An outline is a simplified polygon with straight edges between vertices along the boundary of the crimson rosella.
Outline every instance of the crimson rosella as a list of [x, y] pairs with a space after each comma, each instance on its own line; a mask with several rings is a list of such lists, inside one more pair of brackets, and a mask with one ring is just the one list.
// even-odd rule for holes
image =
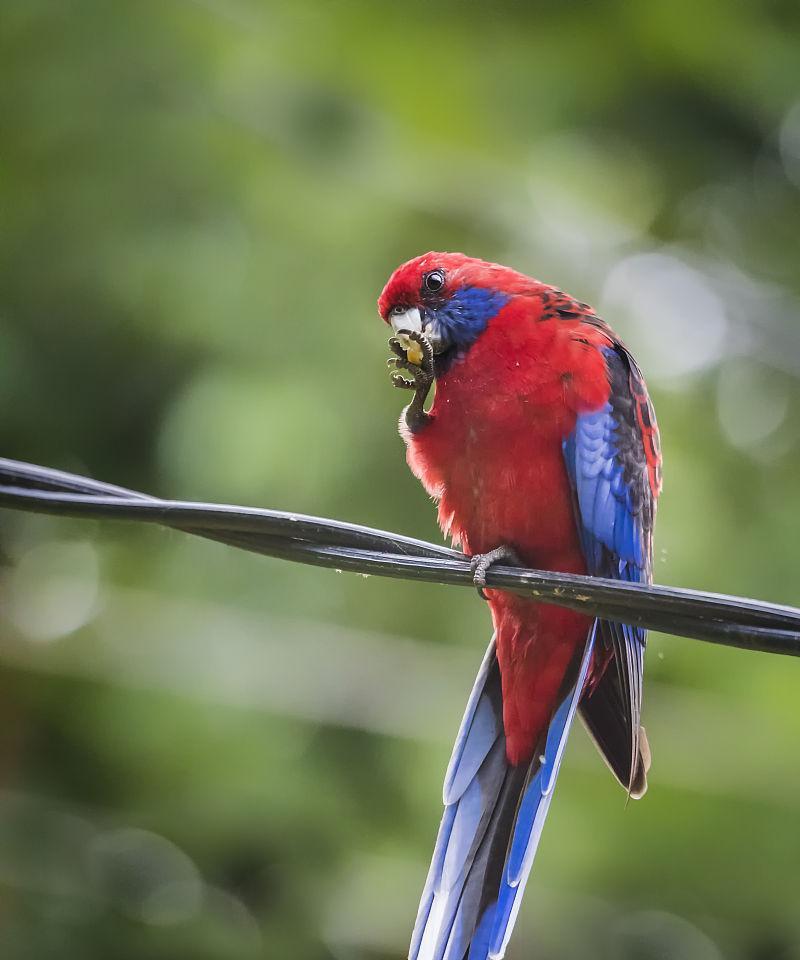
[[[437, 504], [439, 525], [473, 560], [476, 584], [484, 586], [487, 566], [502, 559], [538, 568], [650, 583], [654, 516], [660, 485], [660, 437], [641, 371], [624, 344], [587, 304], [511, 269], [458, 254], [430, 252], [396, 269], [379, 297], [379, 314], [393, 329], [393, 383], [415, 393], [399, 421], [410, 467]], [[567, 736], [577, 709], [608, 766], [632, 798], [643, 796], [651, 756], [641, 719], [644, 631], [491, 589], [485, 589], [495, 631], [467, 705], [444, 782], [445, 808], [410, 947], [411, 960], [469, 960], [503, 957], [514, 924], [552, 794]], [[434, 382], [436, 395], [428, 413], [423, 406]]]

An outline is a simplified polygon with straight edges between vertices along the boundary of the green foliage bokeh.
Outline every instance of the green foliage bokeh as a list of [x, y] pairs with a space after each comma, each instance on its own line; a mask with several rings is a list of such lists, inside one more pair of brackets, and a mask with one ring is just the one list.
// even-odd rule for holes
[[[0, 430], [4, 455], [74, 470], [165, 496], [247, 503], [344, 518], [437, 540], [432, 507], [406, 468], [396, 423], [403, 399], [389, 386], [375, 298], [393, 267], [426, 249], [455, 249], [515, 266], [595, 304], [642, 360], [664, 436], [665, 486], [657, 533], [657, 580], [797, 604], [800, 527], [800, 6], [779, 0], [622, 3], [323, 2], [30, 0], [5, 6], [0, 27]], [[440, 786], [452, 737], [488, 636], [488, 613], [468, 591], [352, 577], [265, 560], [165, 531], [4, 515], [0, 663], [0, 935], [4, 957], [241, 960], [253, 957], [374, 958], [404, 955], [440, 811]], [[510, 958], [799, 958], [800, 740], [796, 662], [653, 636], [647, 654], [645, 717], [654, 754], [650, 794], [629, 806], [581, 732], [575, 731]]]

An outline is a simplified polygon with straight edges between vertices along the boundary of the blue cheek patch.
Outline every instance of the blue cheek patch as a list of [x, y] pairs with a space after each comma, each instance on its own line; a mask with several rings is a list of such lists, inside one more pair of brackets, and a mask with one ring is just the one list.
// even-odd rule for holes
[[435, 308], [427, 310], [442, 333], [452, 346], [463, 349], [471, 345], [486, 328], [490, 320], [510, 301], [510, 296], [497, 290], [480, 287], [464, 287], [455, 291], [450, 298]]

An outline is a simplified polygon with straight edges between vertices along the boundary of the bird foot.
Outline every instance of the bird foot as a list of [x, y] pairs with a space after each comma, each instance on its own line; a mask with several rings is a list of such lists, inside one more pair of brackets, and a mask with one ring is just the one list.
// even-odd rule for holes
[[498, 563], [504, 562], [508, 565], [515, 566], [524, 566], [518, 555], [513, 548], [507, 545], [501, 545], [486, 553], [473, 555], [470, 559], [470, 567], [474, 584], [480, 597], [485, 600], [486, 575], [490, 567]]
[[[398, 388], [414, 390], [414, 397], [403, 413], [406, 423], [412, 434], [417, 432], [432, 419], [423, 409], [434, 380], [434, 355], [431, 345], [424, 335], [414, 330], [389, 339], [389, 347], [395, 355], [387, 360], [387, 365], [395, 371], [390, 375], [393, 385]], [[413, 351], [422, 359], [417, 363], [408, 358], [414, 346], [418, 349]], [[403, 370], [411, 375], [410, 379], [402, 375], [398, 370]]]

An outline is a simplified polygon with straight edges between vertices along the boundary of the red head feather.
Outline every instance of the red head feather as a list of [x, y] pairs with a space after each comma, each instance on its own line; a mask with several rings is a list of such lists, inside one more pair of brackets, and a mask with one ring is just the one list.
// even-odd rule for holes
[[463, 254], [431, 251], [406, 262], [394, 271], [379, 297], [378, 309], [381, 316], [387, 323], [389, 312], [393, 306], [400, 304], [410, 307], [422, 305], [423, 297], [423, 281], [425, 276], [433, 271], [442, 271], [445, 281], [444, 287], [438, 292], [439, 299], [447, 300], [454, 292], [467, 287], [497, 290], [510, 296], [519, 295], [531, 295], [542, 289], [544, 285], [529, 277], [505, 266], [469, 257]]

